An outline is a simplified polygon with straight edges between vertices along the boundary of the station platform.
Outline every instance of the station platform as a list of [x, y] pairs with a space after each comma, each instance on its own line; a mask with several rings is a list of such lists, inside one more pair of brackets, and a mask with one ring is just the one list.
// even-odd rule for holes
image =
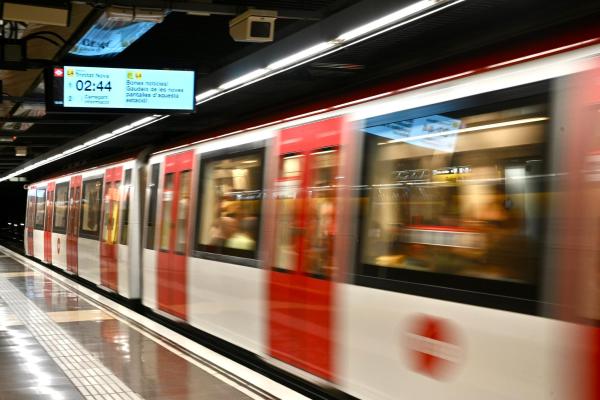
[[208, 399], [304, 399], [305, 397], [280, 384], [205, 347], [67, 278], [7, 249], [0, 246], [0, 400], [50, 399], [55, 400], [90, 399], [98, 400], [141, 399], [201, 400]]

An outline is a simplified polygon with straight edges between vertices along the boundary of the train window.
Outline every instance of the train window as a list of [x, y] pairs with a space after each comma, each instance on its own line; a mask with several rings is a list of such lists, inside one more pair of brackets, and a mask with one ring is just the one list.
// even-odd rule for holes
[[545, 131], [548, 112], [545, 102], [536, 98], [465, 110], [453, 111], [404, 119], [394, 118], [372, 125], [368, 121], [363, 129], [366, 134], [366, 186], [363, 207], [361, 262], [356, 273], [380, 279], [414, 282], [438, 286], [502, 294], [509, 292], [511, 296], [533, 297], [539, 267], [544, 215], [544, 175]]
[[146, 249], [154, 249], [155, 233], [156, 212], [157, 204], [157, 195], [159, 178], [160, 168], [160, 164], [152, 164], [151, 171], [151, 179], [147, 188], [149, 200], [148, 212], [147, 221], [147, 226]]
[[40, 189], [36, 189], [36, 196], [35, 219], [35, 229], [42, 230], [44, 229], [45, 216], [46, 204], [46, 191], [45, 187]]
[[106, 188], [106, 192], [104, 196], [104, 209], [103, 226], [102, 241], [108, 244], [113, 244], [117, 243], [117, 240], [119, 221], [120, 197], [121, 181], [107, 182]]
[[69, 186], [69, 182], [64, 182], [56, 185], [55, 193], [54, 214], [54, 232], [61, 233], [66, 233], [68, 198]]
[[81, 203], [81, 215], [80, 236], [94, 239], [98, 239], [99, 232], [102, 191], [103, 179], [101, 178], [87, 180], [83, 182], [83, 187]]
[[199, 209], [196, 250], [213, 253], [245, 258], [256, 258], [258, 230], [262, 191], [262, 171], [263, 157], [262, 152], [253, 151], [242, 155], [208, 159], [203, 161], [201, 169], [203, 173], [200, 187], [201, 193], [201, 205]]
[[124, 183], [122, 188], [123, 196], [123, 206], [121, 210], [121, 221], [122, 221], [120, 238], [119, 243], [123, 245], [128, 245], [129, 214], [130, 192], [131, 190], [131, 169], [125, 170]]
[[161, 222], [162, 222], [160, 237], [160, 251], [169, 251], [169, 246], [170, 232], [172, 220], [173, 192], [175, 173], [169, 173], [165, 175], [165, 182], [163, 191], [162, 214]]

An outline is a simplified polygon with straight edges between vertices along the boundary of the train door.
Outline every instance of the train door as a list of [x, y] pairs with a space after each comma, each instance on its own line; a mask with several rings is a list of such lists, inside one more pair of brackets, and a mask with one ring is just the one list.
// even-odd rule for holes
[[78, 269], [78, 241], [80, 217], [81, 187], [82, 183], [82, 176], [72, 176], [70, 182], [70, 186], [68, 208], [67, 241], [67, 271], [77, 275]]
[[557, 311], [563, 319], [578, 322], [574, 329], [569, 329], [563, 339], [573, 353], [569, 355], [570, 365], [564, 365], [564, 354], [556, 367], [562, 371], [571, 371], [566, 376], [568, 384], [565, 389], [569, 399], [586, 400], [600, 400], [600, 57], [590, 62], [594, 67], [587, 71], [564, 78], [565, 93], [563, 103], [556, 103], [566, 112], [563, 120], [556, 124], [560, 127], [559, 137], [566, 142], [559, 143], [565, 169], [565, 177], [561, 189], [565, 192], [559, 203], [559, 221], [563, 224], [558, 232], [560, 257], [557, 284], [560, 307]]
[[104, 198], [102, 231], [100, 245], [100, 278], [102, 286], [110, 289], [116, 291], [118, 290], [118, 243], [120, 196], [120, 189], [123, 171], [123, 167], [119, 166], [118, 167], [108, 168], [105, 173]]
[[332, 379], [332, 309], [333, 287], [331, 279], [336, 266], [334, 259], [334, 242], [337, 223], [336, 219], [337, 189], [336, 181], [339, 177], [341, 131], [343, 119], [337, 118], [283, 130], [280, 135], [277, 150], [279, 169], [275, 184], [275, 238], [268, 254], [272, 254], [269, 284], [270, 355], [325, 379]]
[[191, 187], [191, 176], [193, 161], [193, 150], [165, 157], [165, 164], [161, 205], [160, 236], [157, 273], [158, 283], [158, 303], [159, 309], [179, 318], [186, 319], [187, 315], [186, 273], [188, 228]]
[[52, 261], [52, 227], [54, 195], [55, 186], [55, 182], [50, 182], [47, 187], [46, 208], [44, 230], [44, 254], [43, 261], [51, 265]]
[[34, 228], [36, 204], [36, 193], [35, 188], [31, 188], [28, 192], [27, 209], [27, 217], [25, 231], [26, 254], [33, 257], [34, 247], [33, 234]]

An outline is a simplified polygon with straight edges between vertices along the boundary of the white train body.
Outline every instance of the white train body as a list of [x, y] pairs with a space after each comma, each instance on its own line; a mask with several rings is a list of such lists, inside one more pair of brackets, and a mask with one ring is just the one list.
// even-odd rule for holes
[[[579, 129], [562, 134], [572, 123], [571, 106], [579, 93], [579, 76], [595, 76], [597, 45], [519, 63], [465, 74], [381, 95], [152, 154], [147, 161], [130, 160], [32, 184], [29, 188], [25, 253], [131, 299], [140, 299], [145, 307], [244, 348], [302, 377], [364, 399], [529, 399], [592, 399], [596, 392], [573, 386], [576, 365], [589, 369], [585, 353], [597, 344], [598, 331], [576, 322], [575, 314], [562, 311], [561, 280], [579, 267], [578, 276], [587, 276], [588, 259], [567, 272], [560, 243], [570, 231], [554, 222], [574, 215], [564, 210], [572, 197], [581, 196], [581, 212], [596, 216], [594, 196], [584, 182], [575, 190], [563, 190], [575, 154], [586, 157], [573, 143], [587, 133]], [[67, 226], [39, 213], [51, 212], [56, 219], [58, 188], [70, 184], [69, 200], [77, 187], [83, 192], [65, 207]], [[584, 306], [586, 320], [598, 320], [598, 308]], [[598, 303], [598, 289], [593, 289], [586, 303]], [[493, 251], [493, 240], [514, 246]], [[535, 249], [535, 258], [523, 258], [527, 245]], [[530, 243], [513, 241], [516, 230]], [[68, 239], [72, 223], [79, 229]], [[530, 264], [509, 267], [525, 259]]]

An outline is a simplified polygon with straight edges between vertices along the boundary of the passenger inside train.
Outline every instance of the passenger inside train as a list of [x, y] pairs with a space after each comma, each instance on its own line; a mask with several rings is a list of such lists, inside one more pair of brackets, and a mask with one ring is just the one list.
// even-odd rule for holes
[[262, 160], [253, 154], [245, 156], [212, 160], [204, 162], [203, 189], [202, 205], [205, 205], [200, 218], [200, 231], [199, 240], [200, 248], [212, 252], [242, 256], [253, 254], [256, 250], [256, 241], [258, 230], [258, 216], [260, 212], [260, 201], [262, 194]]

